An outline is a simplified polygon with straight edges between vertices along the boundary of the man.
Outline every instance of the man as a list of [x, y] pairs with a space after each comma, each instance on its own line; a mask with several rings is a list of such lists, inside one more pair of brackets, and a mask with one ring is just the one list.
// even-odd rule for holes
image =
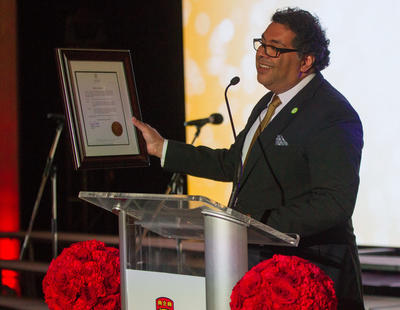
[[[301, 240], [298, 248], [275, 247], [265, 247], [257, 250], [260, 259], [270, 258], [274, 253], [300, 256], [313, 262], [322, 268], [334, 281], [340, 309], [363, 309], [362, 291], [359, 262], [351, 218], [355, 204], [359, 181], [359, 168], [363, 143], [361, 123], [357, 114], [345, 98], [324, 79], [320, 72], [329, 64], [329, 44], [317, 18], [306, 11], [290, 8], [275, 12], [270, 23], [260, 39], [255, 39], [257, 76], [258, 82], [270, 90], [255, 106], [244, 129], [230, 148], [213, 150], [204, 146], [196, 147], [174, 141], [166, 141], [151, 127], [134, 119], [134, 123], [144, 135], [149, 153], [162, 158], [165, 169], [218, 180], [234, 182], [234, 190], [231, 199], [234, 208], [282, 232], [300, 234]], [[265, 129], [260, 125], [268, 119]], [[254, 255], [254, 248], [249, 252]]]

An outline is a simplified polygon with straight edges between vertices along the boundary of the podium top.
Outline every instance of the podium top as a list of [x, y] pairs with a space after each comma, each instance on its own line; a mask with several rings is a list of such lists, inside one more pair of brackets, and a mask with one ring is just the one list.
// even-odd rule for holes
[[135, 219], [135, 224], [139, 225], [164, 237], [186, 239], [204, 240], [204, 216], [212, 216], [237, 223], [248, 227], [248, 242], [254, 244], [267, 245], [298, 246], [300, 237], [294, 233], [282, 233], [248, 216], [244, 215], [237, 211], [224, 206], [203, 196], [151, 194], [125, 193], [103, 192], [85, 192], [83, 191], [79, 193], [79, 198], [116, 214], [123, 211]]

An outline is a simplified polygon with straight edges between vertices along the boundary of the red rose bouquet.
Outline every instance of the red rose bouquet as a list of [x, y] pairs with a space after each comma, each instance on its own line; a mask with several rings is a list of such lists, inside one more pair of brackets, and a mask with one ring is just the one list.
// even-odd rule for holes
[[104, 243], [95, 240], [73, 243], [69, 248], [64, 249], [60, 255], [52, 261], [46, 274], [43, 281], [43, 290], [46, 302], [50, 310], [67, 310], [71, 309], [78, 310], [88, 309], [101, 310], [112, 310], [121, 308], [120, 301], [120, 273], [119, 250], [111, 247], [106, 247]]
[[332, 310], [337, 309], [337, 300], [334, 289], [333, 282], [321, 269], [307, 260], [294, 256], [274, 255], [273, 258], [264, 261], [260, 263], [247, 272], [238, 282], [232, 290], [230, 306], [232, 310], [266, 310], [273, 309], [288, 310], [325, 309]]

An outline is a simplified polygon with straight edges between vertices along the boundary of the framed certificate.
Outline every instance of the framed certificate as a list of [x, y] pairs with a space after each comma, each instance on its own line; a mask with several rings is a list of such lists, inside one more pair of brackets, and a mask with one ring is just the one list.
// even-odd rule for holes
[[65, 112], [71, 140], [75, 169], [92, 169], [130, 167], [149, 166], [149, 160], [144, 139], [140, 131], [136, 129], [131, 120], [133, 116], [141, 120], [140, 109], [131, 58], [129, 50], [106, 50], [57, 48], [56, 52], [59, 76], [64, 99]]

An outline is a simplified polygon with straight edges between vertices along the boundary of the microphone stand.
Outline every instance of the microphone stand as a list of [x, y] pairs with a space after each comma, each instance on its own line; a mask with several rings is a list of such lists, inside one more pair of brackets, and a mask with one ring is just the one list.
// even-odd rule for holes
[[22, 260], [24, 253], [29, 241], [33, 226], [39, 206], [44, 190], [46, 184], [49, 176], [51, 175], [52, 185], [52, 224], [53, 246], [53, 258], [56, 258], [57, 254], [57, 245], [58, 241], [57, 236], [57, 216], [56, 209], [57, 211], [56, 180], [56, 168], [53, 164], [55, 154], [63, 128], [64, 123], [62, 119], [57, 119], [57, 124], [56, 133], [51, 147], [47, 159], [46, 165], [43, 172], [41, 181], [33, 209], [28, 228], [26, 232], [23, 244], [20, 251], [19, 260]]

